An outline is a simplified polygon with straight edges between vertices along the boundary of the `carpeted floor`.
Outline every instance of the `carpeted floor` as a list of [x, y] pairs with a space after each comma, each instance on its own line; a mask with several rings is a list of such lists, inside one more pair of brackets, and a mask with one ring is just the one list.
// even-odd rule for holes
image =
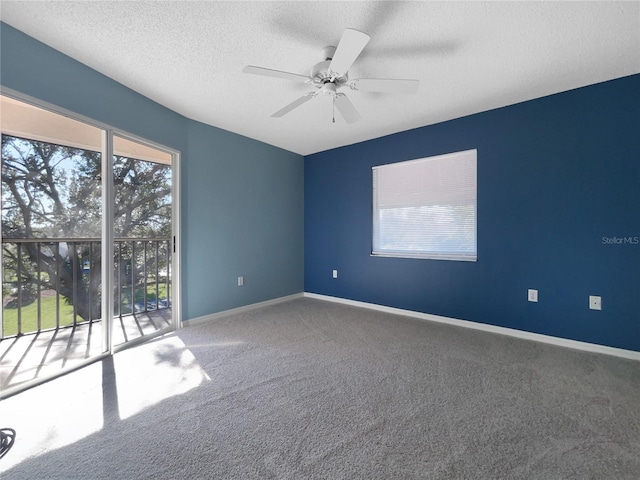
[[640, 363], [316, 300], [303, 298], [204, 324], [185, 328], [0, 402], [0, 426], [16, 429], [15, 447], [0, 461], [1, 479], [383, 479], [637, 479], [640, 471]]

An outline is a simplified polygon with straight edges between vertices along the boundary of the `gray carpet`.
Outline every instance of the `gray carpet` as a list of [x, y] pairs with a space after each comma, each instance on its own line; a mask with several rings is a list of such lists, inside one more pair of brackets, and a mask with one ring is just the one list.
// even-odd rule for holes
[[[113, 358], [0, 402], [2, 425], [17, 430], [15, 447], [0, 462], [3, 479], [410, 479], [638, 479], [640, 470], [640, 363], [310, 299], [300, 299], [188, 328], [118, 354]], [[35, 415], [37, 402], [48, 405]], [[67, 432], [73, 440], [61, 441]]]

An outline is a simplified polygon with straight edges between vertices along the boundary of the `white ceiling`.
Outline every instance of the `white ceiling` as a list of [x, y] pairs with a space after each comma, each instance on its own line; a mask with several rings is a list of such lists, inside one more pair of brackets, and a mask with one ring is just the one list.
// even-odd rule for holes
[[[374, 2], [346, 2], [90, 1], [4, 1], [0, 2], [1, 20], [184, 116], [305, 155], [640, 72], [640, 2]], [[363, 117], [358, 123], [346, 124], [338, 114], [333, 125], [330, 98], [317, 97], [280, 119], [269, 116], [313, 88], [302, 83], [241, 73], [244, 66], [254, 65], [306, 75], [320, 59], [320, 48], [337, 43], [346, 27], [369, 33], [371, 40], [348, 74], [352, 78], [419, 78], [420, 88], [415, 95], [346, 92]]]

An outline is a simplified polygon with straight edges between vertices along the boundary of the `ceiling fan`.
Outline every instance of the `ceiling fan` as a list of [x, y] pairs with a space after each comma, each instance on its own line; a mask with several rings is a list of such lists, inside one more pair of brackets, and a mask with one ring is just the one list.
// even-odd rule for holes
[[317, 89], [306, 94], [271, 115], [273, 117], [281, 117], [310, 100], [322, 94], [332, 97], [333, 104], [347, 123], [353, 123], [360, 119], [360, 115], [348, 97], [339, 90], [347, 87], [352, 90], [367, 92], [400, 93], [415, 93], [419, 85], [419, 80], [401, 79], [349, 79], [348, 71], [370, 39], [369, 35], [354, 29], [346, 29], [337, 47], [327, 46], [322, 49], [322, 61], [313, 66], [308, 76], [249, 65], [244, 68], [242, 72], [285, 79], [313, 85]]

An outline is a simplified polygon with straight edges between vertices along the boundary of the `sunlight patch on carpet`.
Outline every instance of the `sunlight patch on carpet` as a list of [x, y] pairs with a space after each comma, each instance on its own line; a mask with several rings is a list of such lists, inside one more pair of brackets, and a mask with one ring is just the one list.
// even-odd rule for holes
[[10, 427], [16, 431], [15, 443], [11, 450], [2, 460], [2, 469], [8, 469], [24, 461], [78, 442], [110, 426], [117, 426], [117, 422], [135, 415], [171, 397], [183, 394], [211, 380], [179, 337], [170, 334], [120, 352], [113, 356], [11, 397], [0, 402], [1, 427]]
[[117, 385], [118, 407], [121, 421], [128, 418], [168, 398], [185, 393], [210, 380], [209, 376], [202, 369], [193, 355], [177, 336], [166, 336], [157, 341], [152, 341], [134, 348], [116, 354], [114, 358], [115, 374]]

